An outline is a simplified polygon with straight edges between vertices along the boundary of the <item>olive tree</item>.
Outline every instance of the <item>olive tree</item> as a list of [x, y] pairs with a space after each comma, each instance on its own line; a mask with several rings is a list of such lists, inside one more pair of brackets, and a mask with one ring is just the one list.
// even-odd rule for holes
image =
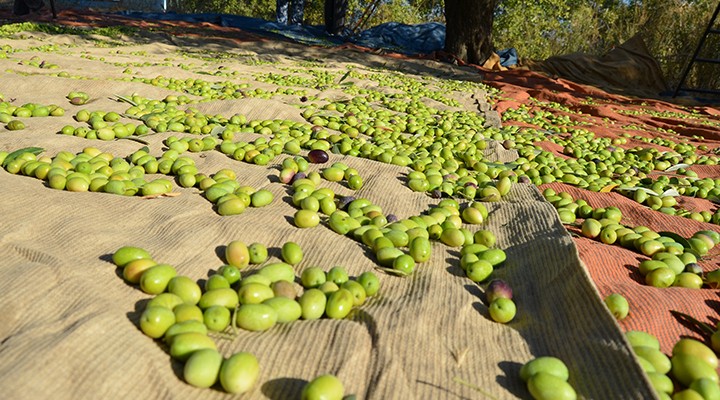
[[464, 61], [475, 64], [483, 64], [493, 52], [492, 35], [494, 13], [497, 0], [445, 0], [446, 37], [445, 46], [445, 51], [454, 55]]

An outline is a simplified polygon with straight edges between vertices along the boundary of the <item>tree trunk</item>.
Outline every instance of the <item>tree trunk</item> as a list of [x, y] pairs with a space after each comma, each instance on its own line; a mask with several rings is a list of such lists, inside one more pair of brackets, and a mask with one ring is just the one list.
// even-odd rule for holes
[[445, 0], [446, 33], [445, 46], [445, 51], [456, 56], [460, 59], [469, 63], [481, 65], [489, 58], [493, 51], [492, 38], [493, 14], [497, 0]]

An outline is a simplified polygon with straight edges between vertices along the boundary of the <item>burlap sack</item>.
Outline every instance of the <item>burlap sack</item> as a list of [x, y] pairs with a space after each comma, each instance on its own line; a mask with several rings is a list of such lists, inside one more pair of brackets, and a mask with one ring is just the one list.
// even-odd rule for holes
[[[271, 260], [277, 260], [283, 242], [296, 241], [306, 254], [296, 273], [309, 266], [344, 266], [352, 277], [374, 268], [375, 262], [365, 246], [331, 231], [325, 224], [306, 230], [293, 227], [287, 187], [273, 179], [285, 154], [263, 167], [235, 161], [216, 151], [190, 155], [202, 173], [211, 174], [221, 168], [233, 168], [242, 184], [270, 190], [276, 197], [271, 205], [226, 218], [217, 214], [197, 189], [176, 188], [177, 197], [149, 199], [94, 193], [73, 193], [50, 189], [39, 180], [1, 171], [0, 288], [0, 387], [5, 399], [165, 398], [182, 399], [232, 397], [214, 389], [196, 389], [182, 381], [182, 364], [172, 360], [163, 345], [141, 334], [138, 319], [149, 296], [124, 282], [108, 257], [122, 245], [145, 247], [157, 261], [174, 265], [180, 274], [201, 280], [223, 264], [222, 249], [232, 240], [264, 243], [270, 250]], [[552, 355], [565, 360], [571, 372], [570, 382], [583, 399], [649, 399], [654, 395], [612, 315], [605, 308], [579, 257], [575, 245], [553, 210], [534, 186], [517, 184], [504, 202], [486, 204], [491, 212], [486, 227], [497, 235], [497, 246], [507, 251], [507, 262], [492, 275], [506, 280], [514, 287], [518, 313], [512, 322], [500, 325], [489, 318], [481, 286], [469, 281], [459, 267], [459, 251], [435, 242], [431, 260], [420, 265], [412, 276], [403, 278], [380, 273], [381, 292], [345, 320], [295, 321], [258, 334], [240, 330], [234, 338], [215, 336], [219, 349], [227, 356], [240, 350], [254, 353], [261, 364], [259, 383], [241, 398], [297, 399], [304, 384], [321, 373], [335, 373], [358, 399], [427, 399], [530, 398], [518, 372], [522, 364], [537, 356]], [[78, 37], [33, 34], [31, 39], [0, 41], [22, 50], [1, 61], [0, 92], [16, 103], [32, 102], [63, 105], [68, 111], [64, 117], [27, 118], [25, 131], [0, 130], [0, 152], [40, 145], [48, 156], [93, 146], [123, 158], [144, 145], [130, 140], [102, 142], [55, 134], [65, 124], [80, 125], [70, 117], [78, 110], [64, 98], [72, 90], [86, 90], [94, 100], [83, 109], [123, 112], [129, 105], [110, 99], [114, 95], [138, 94], [159, 100], [173, 91], [120, 80], [126, 67], [145, 77], [165, 76], [213, 79], [195, 72], [217, 70], [218, 63], [183, 57], [182, 52], [198, 48], [178, 47], [168, 41], [104, 48]], [[438, 201], [409, 190], [402, 180], [409, 169], [358, 158], [331, 155], [331, 161], [341, 161], [358, 170], [366, 183], [354, 196], [364, 197], [401, 218], [420, 214]], [[247, 99], [198, 105], [208, 112], [303, 121], [292, 100]], [[246, 45], [260, 56], [269, 47], [280, 64], [248, 66], [240, 56], [220, 61], [237, 75], [231, 79], [265, 87], [253, 81], [253, 74], [299, 67], [303, 55], [276, 45]], [[349, 52], [321, 54], [340, 69], [349, 60], [362, 67], [378, 57]], [[84, 80], [48, 76], [55, 71], [17, 64], [35, 55]], [[493, 143], [489, 148], [494, 162], [511, 162], [517, 155]], [[145, 137], [152, 154], [160, 156], [167, 133]], [[75, 45], [48, 54], [35, 51], [29, 47], [50, 43]], [[340, 195], [354, 194], [343, 185], [322, 182]], [[152, 64], [131, 66], [112, 64], [131, 60]], [[212, 44], [213, 51], [239, 50]], [[177, 67], [181, 63], [192, 64], [190, 71]]]

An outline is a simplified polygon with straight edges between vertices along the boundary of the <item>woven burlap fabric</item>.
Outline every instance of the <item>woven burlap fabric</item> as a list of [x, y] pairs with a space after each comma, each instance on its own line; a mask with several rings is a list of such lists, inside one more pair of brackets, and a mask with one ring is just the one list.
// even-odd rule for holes
[[[139, 315], [149, 297], [123, 281], [109, 257], [119, 246], [132, 245], [146, 248], [157, 261], [174, 265], [180, 274], [201, 280], [223, 264], [222, 248], [232, 240], [264, 243], [270, 250], [270, 261], [277, 261], [281, 244], [293, 240], [303, 247], [306, 258], [295, 268], [298, 274], [308, 266], [344, 266], [352, 277], [374, 268], [375, 262], [365, 246], [331, 231], [325, 224], [305, 230], [292, 226], [288, 187], [274, 180], [285, 154], [263, 167], [242, 163], [214, 151], [191, 155], [202, 173], [211, 174], [224, 167], [235, 170], [239, 183], [269, 190], [276, 196], [273, 204], [230, 217], [219, 216], [197, 189], [176, 188], [177, 197], [150, 199], [95, 193], [73, 193], [49, 189], [41, 180], [0, 171], [2, 225], [0, 235], [0, 380], [4, 399], [152, 398], [229, 398], [218, 390], [193, 388], [182, 381], [182, 364], [172, 361], [162, 344], [143, 335], [138, 326]], [[504, 202], [487, 204], [491, 214], [485, 227], [496, 233], [498, 246], [507, 252], [507, 262], [493, 274], [508, 281], [515, 290], [518, 316], [507, 326], [490, 321], [481, 286], [466, 278], [459, 267], [459, 251], [435, 242], [431, 261], [419, 265], [413, 276], [402, 278], [379, 273], [383, 288], [347, 320], [296, 321], [259, 333], [240, 331], [235, 337], [214, 337], [224, 355], [246, 350], [256, 355], [262, 368], [259, 383], [244, 398], [297, 399], [304, 383], [322, 373], [335, 373], [358, 399], [530, 398], [518, 374], [521, 364], [537, 356], [554, 355], [564, 360], [570, 368], [572, 385], [585, 399], [646, 399], [654, 396], [613, 317], [607, 312], [555, 210], [532, 185], [515, 185]], [[160, 98], [175, 92], [139, 83], [122, 82], [124, 67], [111, 62], [134, 59], [162, 65], [128, 67], [140, 75], [213, 79], [176, 66], [186, 62], [211, 71], [218, 65], [181, 56], [184, 49], [169, 42], [101, 49], [74, 36], [57, 36], [52, 42], [77, 44], [54, 53], [24, 51], [0, 61], [1, 74], [0, 92], [17, 104], [32, 102], [63, 105], [68, 111], [65, 117], [25, 118], [27, 129], [19, 131], [0, 130], [0, 150], [9, 151], [28, 146], [43, 147], [47, 156], [92, 146], [117, 156], [126, 156], [144, 145], [130, 140], [102, 142], [55, 134], [64, 124], [81, 125], [70, 118], [78, 109], [64, 99], [71, 90], [85, 90], [94, 100], [82, 109], [123, 112], [129, 105], [112, 100], [112, 96], [136, 93], [149, 98]], [[364, 197], [402, 219], [425, 211], [438, 200], [410, 191], [403, 182], [409, 169], [357, 158], [332, 155], [330, 162], [341, 161], [361, 172], [365, 185], [355, 194], [343, 185], [322, 181], [339, 195]], [[300, 67], [298, 62], [319, 56], [320, 49], [309, 49], [305, 55], [293, 47], [262, 43], [234, 48], [213, 44], [214, 51], [255, 51], [258, 57], [272, 57], [278, 64], [251, 66], [241, 57], [221, 61], [239, 74], [231, 79], [268, 89], [273, 85], [256, 83], [252, 74]], [[197, 104], [202, 111], [227, 115], [242, 113], [253, 119], [286, 119], [302, 121], [296, 99], [279, 97], [271, 100], [247, 99]], [[347, 51], [321, 53], [333, 68], [379, 63], [379, 57]], [[17, 63], [35, 56], [60, 66], [60, 70], [90, 79], [80, 80], [47, 76], [53, 72]], [[487, 157], [496, 162], [511, 162], [518, 155], [490, 141]], [[170, 133], [145, 136], [151, 154], [159, 156]], [[48, 36], [38, 35], [40, 39], [2, 40], [18, 49], [48, 43]], [[426, 61], [416, 63], [418, 74], [432, 65]], [[105, 61], [79, 57], [83, 54], [105, 57]], [[130, 56], [132, 51], [144, 51], [143, 56]], [[457, 380], [482, 388], [481, 392]], [[342, 94], [326, 92], [331, 99]]]

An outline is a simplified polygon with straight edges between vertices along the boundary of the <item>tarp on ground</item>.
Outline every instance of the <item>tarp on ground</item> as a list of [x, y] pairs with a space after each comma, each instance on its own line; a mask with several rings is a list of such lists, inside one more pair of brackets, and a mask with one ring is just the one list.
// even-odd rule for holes
[[301, 25], [286, 25], [261, 19], [234, 15], [214, 13], [183, 14], [175, 13], [160, 13], [125, 11], [118, 14], [139, 19], [196, 22], [209, 22], [225, 27], [234, 27], [253, 32], [279, 35], [306, 44], [327, 45], [336, 45], [348, 42], [374, 49], [382, 49], [409, 55], [414, 54], [427, 54], [444, 49], [445, 39], [445, 25], [438, 23], [427, 23], [410, 25], [394, 22], [385, 23], [363, 31], [357, 34], [345, 37], [327, 34], [323, 26]]
[[207, 13], [185, 14], [171, 12], [165, 13], [140, 12], [136, 11], [124, 11], [117, 14], [138, 19], [168, 21], [181, 21], [193, 23], [198, 23], [202, 22], [215, 24], [224, 27], [239, 28], [251, 32], [264, 34], [271, 37], [282, 37], [296, 41], [303, 44], [329, 46], [342, 44], [347, 41], [343, 38], [327, 34], [322, 26], [302, 25], [286, 25], [271, 21], [243, 16], [217, 13]]
[[438, 23], [428, 23], [411, 25], [394, 22], [389, 22], [374, 27], [361, 32], [350, 38], [353, 43], [371, 48], [389, 50], [398, 52], [402, 54], [427, 54], [444, 49], [445, 40], [445, 25]]
[[598, 56], [579, 52], [566, 55], [554, 56], [542, 61], [527, 60], [522, 64], [535, 71], [540, 71], [580, 83], [595, 86], [613, 92], [631, 94], [641, 96], [657, 97], [661, 93], [666, 92], [668, 88], [657, 60], [650, 53], [639, 33], [621, 45], [614, 48], [604, 55]]
[[[96, 193], [75, 193], [50, 189], [41, 180], [0, 171], [2, 223], [0, 227], [0, 343], [0, 386], [7, 399], [229, 398], [219, 390], [194, 388], [182, 381], [182, 364], [172, 360], [162, 344], [143, 335], [138, 328], [139, 315], [150, 296], [123, 281], [108, 257], [122, 245], [145, 247], [157, 261], [174, 265], [180, 274], [202, 281], [223, 264], [222, 248], [232, 240], [263, 243], [271, 250], [271, 261], [278, 261], [278, 249], [288, 239], [301, 245], [306, 256], [295, 272], [314, 265], [326, 269], [342, 264], [353, 277], [376, 266], [366, 246], [331, 231], [324, 222], [316, 228], [300, 229], [291, 224], [295, 208], [288, 198], [288, 187], [275, 180], [283, 154], [264, 167], [237, 161], [214, 150], [198, 154], [189, 154], [204, 175], [226, 168], [236, 171], [239, 183], [272, 191], [276, 201], [263, 208], [250, 208], [242, 215], [221, 217], [197, 189], [174, 187], [179, 196], [151, 199]], [[432, 258], [406, 279], [381, 273], [382, 291], [346, 320], [294, 321], [263, 332], [238, 331], [237, 335], [213, 336], [224, 355], [247, 350], [259, 358], [261, 374], [257, 385], [242, 398], [297, 399], [304, 384], [318, 374], [333, 373], [343, 381], [347, 392], [363, 399], [476, 399], [488, 393], [494, 399], [511, 399], [530, 396], [519, 376], [520, 365], [537, 356], [552, 355], [565, 360], [571, 371], [570, 382], [584, 399], [649, 399], [655, 396], [613, 316], [608, 312], [557, 213], [533, 185], [517, 184], [503, 202], [487, 204], [490, 214], [485, 228], [493, 231], [508, 260], [494, 275], [512, 283], [519, 312], [509, 325], [490, 320], [481, 287], [469, 281], [460, 268], [458, 251], [435, 242]], [[106, 142], [56, 134], [65, 125], [80, 126], [72, 117], [78, 109], [124, 112], [129, 106], [113, 97], [135, 93], [157, 100], [179, 92], [125, 79], [129, 76], [241, 82], [268, 91], [289, 86], [260, 81], [265, 74], [290, 75], [299, 82], [310, 77], [303, 70], [320, 69], [338, 79], [351, 67], [358, 75], [345, 82], [363, 90], [387, 92], [376, 80], [379, 73], [391, 79], [401, 72], [428, 85], [430, 77], [420, 72], [436, 64], [421, 60], [389, 59], [367, 54], [263, 42], [238, 42], [168, 37], [151, 33], [112, 44], [92, 37], [35, 33], [0, 41], [18, 50], [1, 61], [0, 93], [17, 103], [61, 104], [69, 110], [64, 116], [27, 118], [24, 131], [0, 130], [0, 151], [40, 145], [51, 158], [62, 150], [77, 153], [90, 146], [123, 158], [146, 145], [152, 155], [159, 156], [165, 148], [163, 140], [179, 133], [167, 132], [145, 137], [147, 144], [124, 140]], [[387, 212], [404, 218], [424, 212], [439, 200], [411, 191], [404, 183], [407, 168], [349, 156], [331, 155], [331, 162], [341, 161], [361, 172], [365, 185], [357, 193], [338, 183], [322, 182], [337, 193], [367, 198]], [[251, 119], [288, 119], [302, 122], [299, 95], [279, 95], [271, 99], [253, 98], [198, 103], [195, 107], [208, 114], [245, 114]], [[82, 107], [71, 107], [65, 96], [72, 90], [86, 91], [94, 100]], [[491, 143], [492, 160], [512, 162], [518, 154]], [[322, 89], [305, 88], [310, 96], [323, 97]], [[258, 134], [236, 135], [235, 141], [256, 139]], [[58, 68], [44, 69], [36, 66], [39, 59]], [[479, 112], [476, 102], [471, 101], [466, 111]], [[41, 51], [51, 41], [55, 50]], [[468, 81], [477, 74], [465, 71]], [[62, 71], [69, 77], [52, 76]]]

